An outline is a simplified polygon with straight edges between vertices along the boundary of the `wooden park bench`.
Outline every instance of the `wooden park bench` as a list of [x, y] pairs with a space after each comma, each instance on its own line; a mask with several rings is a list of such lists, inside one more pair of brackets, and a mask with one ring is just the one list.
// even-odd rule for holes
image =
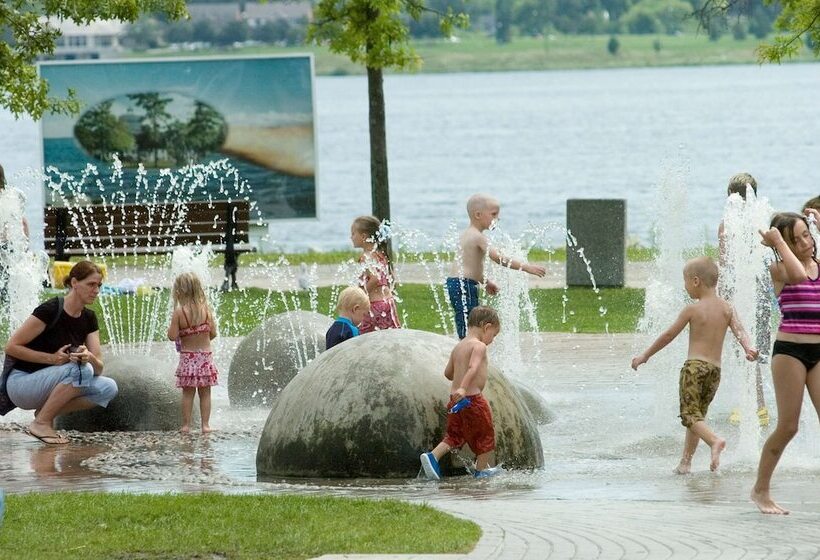
[[222, 289], [236, 288], [237, 254], [256, 251], [249, 241], [250, 205], [248, 201], [198, 201], [176, 204], [158, 204], [154, 205], [124, 204], [114, 206], [90, 205], [71, 207], [45, 207], [45, 251], [57, 261], [64, 261], [73, 256], [98, 256], [172, 253], [177, 247], [193, 244], [210, 245], [213, 252], [224, 253], [225, 279]]

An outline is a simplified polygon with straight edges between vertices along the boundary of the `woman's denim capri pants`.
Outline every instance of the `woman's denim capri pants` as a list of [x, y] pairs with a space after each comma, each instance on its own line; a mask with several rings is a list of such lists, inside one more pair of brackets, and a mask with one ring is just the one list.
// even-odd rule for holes
[[[71, 384], [81, 389], [83, 397], [99, 406], [106, 407], [117, 394], [118, 390], [116, 382], [108, 377], [93, 375], [93, 367], [88, 363], [80, 365], [70, 362], [65, 364], [47, 367], [32, 373], [14, 369], [10, 372], [7, 382], [7, 391], [10, 399], [17, 407], [27, 410], [34, 410], [42, 407], [54, 389], [58, 384]], [[84, 368], [81, 376], [78, 367]]]

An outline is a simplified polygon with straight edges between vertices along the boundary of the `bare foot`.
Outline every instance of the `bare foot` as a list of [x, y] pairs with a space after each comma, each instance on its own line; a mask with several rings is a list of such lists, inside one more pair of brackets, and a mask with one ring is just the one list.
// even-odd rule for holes
[[726, 447], [726, 441], [722, 439], [717, 439], [711, 447], [711, 458], [710, 467], [711, 471], [715, 471], [718, 469], [720, 461], [720, 455]]
[[187, 433], [186, 434], [190, 432], [190, 427], [186, 425], [185, 425], [180, 428], [180, 432], [185, 433]]
[[207, 425], [203, 425], [201, 429], [201, 431], [203, 434], [207, 434], [212, 432], [214, 431], [211, 427]]
[[30, 423], [27, 429], [27, 433], [32, 436], [47, 444], [65, 444], [70, 443], [68, 439], [61, 436], [56, 432], [50, 424], [39, 422], [36, 419]]
[[682, 475], [690, 473], [691, 469], [691, 463], [689, 462], [681, 461], [677, 467], [673, 469], [673, 473], [677, 474]]
[[771, 498], [768, 491], [763, 492], [759, 492], [753, 489], [751, 493], [750, 498], [763, 514], [773, 514], [788, 515], [789, 511], [776, 504]]

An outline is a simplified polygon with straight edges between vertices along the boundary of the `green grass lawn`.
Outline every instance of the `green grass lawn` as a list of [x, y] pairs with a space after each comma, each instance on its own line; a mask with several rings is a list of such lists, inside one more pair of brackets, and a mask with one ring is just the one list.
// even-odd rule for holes
[[480, 538], [480, 528], [471, 522], [455, 518], [425, 505], [414, 505], [392, 500], [375, 500], [323, 497], [200, 494], [154, 495], [91, 493], [32, 493], [7, 496], [6, 513], [0, 534], [0, 558], [59, 559], [163, 558], [302, 559], [333, 553], [409, 554], [462, 553], [470, 551]]
[[[256, 263], [274, 263], [283, 262], [291, 265], [306, 264], [332, 265], [358, 259], [361, 251], [349, 250], [291, 253], [247, 253], [239, 255], [239, 266], [250, 266]], [[95, 262], [105, 263], [109, 266], [125, 266], [142, 268], [149, 267], [167, 268], [170, 255], [149, 255], [129, 255], [94, 258]], [[420, 253], [398, 253], [393, 257], [396, 263], [432, 262], [436, 259], [451, 261], [454, 257], [452, 252], [438, 251], [427, 251]], [[566, 258], [566, 247], [560, 247], [550, 250], [535, 247], [528, 252], [528, 260], [535, 262], [564, 262]], [[626, 248], [626, 259], [630, 262], [649, 262], [657, 255], [655, 248], [633, 245]], [[214, 258], [212, 266], [222, 267], [223, 258], [220, 254]]]
[[[565, 289], [533, 289], [528, 293], [535, 307], [539, 331], [593, 333], [612, 332], [633, 332], [643, 311], [644, 289], [616, 288], [602, 289], [597, 293], [587, 288], [570, 288]], [[244, 336], [259, 325], [265, 318], [277, 313], [297, 309], [311, 310], [310, 294], [304, 291], [272, 292], [258, 288], [248, 289], [221, 294], [218, 315], [220, 322], [219, 328], [221, 336]], [[444, 322], [451, 319], [438, 308], [449, 314], [449, 305], [442, 289], [438, 291], [438, 306], [430, 286], [419, 284], [404, 284], [397, 287], [397, 294], [401, 300], [398, 306], [400, 316], [406, 317], [405, 326], [416, 329], [440, 333], [445, 332]], [[106, 296], [109, 309], [121, 319], [116, 322], [128, 324], [146, 320], [158, 313], [163, 314], [167, 308], [168, 291], [146, 296]], [[334, 315], [330, 300], [334, 301], [340, 287], [323, 287], [318, 289], [315, 309], [320, 313]], [[105, 343], [110, 340], [109, 321], [100, 321], [101, 340]], [[102, 317], [101, 297], [91, 307]], [[156, 340], [164, 340], [165, 328], [164, 322]]]

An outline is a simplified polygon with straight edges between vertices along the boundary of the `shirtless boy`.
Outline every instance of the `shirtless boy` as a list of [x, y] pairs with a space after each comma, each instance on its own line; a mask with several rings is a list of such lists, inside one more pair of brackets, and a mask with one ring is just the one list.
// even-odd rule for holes
[[715, 471], [719, 468], [720, 455], [725, 448], [726, 441], [715, 434], [705, 422], [707, 410], [714, 397], [719, 385], [721, 356], [726, 330], [730, 329], [744, 350], [748, 361], [755, 361], [759, 352], [750, 345], [749, 338], [733, 308], [716, 293], [718, 269], [715, 263], [707, 257], [699, 257], [686, 262], [683, 273], [686, 292], [696, 302], [686, 306], [675, 321], [645, 352], [634, 357], [630, 365], [635, 370], [671, 342], [688, 324], [689, 328], [688, 356], [680, 373], [680, 416], [682, 424], [687, 428], [682, 458], [674, 473], [685, 474], [690, 472], [692, 458], [701, 439], [711, 448], [710, 470]]
[[491, 408], [481, 393], [488, 379], [487, 348], [500, 331], [500, 322], [497, 314], [491, 307], [479, 306], [470, 310], [467, 336], [454, 347], [444, 373], [451, 382], [445, 438], [430, 452], [424, 453], [419, 457], [427, 478], [438, 480], [442, 477], [438, 461], [452, 449], [460, 449], [466, 442], [476, 456], [475, 477], [482, 478], [496, 474], [501, 470], [497, 467], [488, 468], [490, 457], [495, 448], [495, 438]]
[[456, 330], [460, 340], [466, 336], [466, 320], [471, 309], [479, 305], [478, 286], [483, 283], [487, 292], [492, 295], [498, 292], [498, 287], [484, 276], [484, 260], [487, 255], [499, 265], [526, 272], [542, 278], [547, 271], [544, 267], [505, 257], [497, 249], [489, 246], [489, 241], [483, 232], [493, 227], [498, 218], [500, 211], [500, 204], [495, 198], [482, 194], [475, 194], [468, 199], [467, 208], [470, 224], [462, 233], [459, 240], [459, 254], [456, 260], [454, 274], [446, 282], [449, 299], [455, 313]]

